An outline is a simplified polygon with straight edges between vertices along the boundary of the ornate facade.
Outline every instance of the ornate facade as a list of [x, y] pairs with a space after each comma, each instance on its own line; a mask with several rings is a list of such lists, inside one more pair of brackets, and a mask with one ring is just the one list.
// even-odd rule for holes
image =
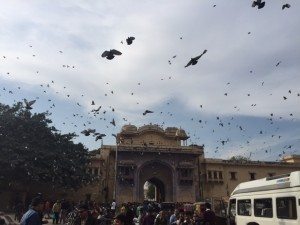
[[[112, 146], [103, 145], [94, 157], [94, 159], [102, 163], [97, 163], [93, 162], [94, 170], [98, 166], [101, 182], [97, 185], [81, 190], [82, 195], [77, 195], [83, 197], [88, 193], [91, 198], [102, 202], [111, 201], [114, 197], [119, 202], [142, 202], [144, 199], [144, 193], [143, 186], [146, 181], [155, 184], [157, 191], [156, 200], [161, 201], [184, 202], [193, 202], [208, 199], [227, 199], [230, 195], [232, 191], [239, 183], [253, 179], [258, 179], [264, 177], [287, 173], [296, 170], [300, 170], [300, 156], [291, 156], [287, 157], [280, 162], [253, 162], [255, 161], [242, 162], [218, 159], [205, 159], [202, 146], [195, 145], [187, 146], [185, 141], [189, 138], [184, 130], [174, 127], [169, 127], [164, 129], [156, 125], [149, 124], [138, 128], [133, 125], [125, 125], [117, 136], [117, 144]], [[117, 174], [115, 174], [115, 169], [117, 165]]]
[[[125, 125], [117, 136], [117, 146], [102, 146], [101, 153], [104, 157], [107, 163], [105, 183], [109, 198], [103, 200], [111, 200], [112, 197], [116, 197], [118, 202], [142, 202], [144, 199], [144, 185], [146, 181], [153, 183], [157, 189], [157, 194], [156, 199], [159, 201], [193, 201], [200, 198], [199, 183], [199, 160], [203, 155], [203, 147], [199, 146], [186, 146], [185, 142], [188, 138], [184, 130], [172, 127], [166, 128], [165, 130], [156, 125], [148, 125], [138, 128], [132, 125]], [[117, 156], [117, 176], [115, 173], [115, 162]], [[116, 187], [115, 189], [108, 187]]]

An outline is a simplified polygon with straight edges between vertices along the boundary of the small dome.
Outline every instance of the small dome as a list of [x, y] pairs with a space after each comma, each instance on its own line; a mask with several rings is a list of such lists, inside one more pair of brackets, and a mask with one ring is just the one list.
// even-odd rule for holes
[[165, 130], [166, 135], [171, 136], [175, 136], [178, 129], [179, 128], [173, 127], [167, 127]]
[[184, 140], [188, 139], [188, 137], [186, 133], [183, 129], [177, 129], [175, 136], [179, 139], [183, 139]]
[[133, 125], [128, 124], [130, 125], [125, 125], [122, 127], [122, 131], [120, 132], [127, 133], [133, 133], [137, 132], [137, 127]]
[[139, 128], [138, 130], [139, 132], [152, 131], [163, 132], [163, 129], [157, 125], [153, 125], [152, 124], [148, 125], [145, 125]]

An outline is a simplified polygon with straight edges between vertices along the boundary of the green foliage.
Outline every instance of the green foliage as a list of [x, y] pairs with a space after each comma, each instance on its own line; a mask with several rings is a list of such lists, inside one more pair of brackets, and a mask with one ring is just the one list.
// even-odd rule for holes
[[151, 183], [149, 183], [148, 189], [146, 195], [148, 199], [154, 199], [155, 197], [155, 186]]
[[229, 160], [231, 161], [243, 163], [241, 162], [249, 162], [250, 160], [246, 157], [238, 155], [239, 156], [232, 156]]
[[48, 184], [54, 187], [71, 188], [76, 189], [91, 182], [95, 179], [92, 175], [88, 174], [86, 169], [89, 162], [89, 155], [87, 149], [80, 143], [75, 145], [72, 139], [76, 136], [74, 133], [60, 134], [55, 127], [51, 126], [52, 121], [48, 117], [48, 113], [43, 113], [33, 114], [28, 110], [23, 107], [21, 101], [11, 107], [0, 103], [0, 175], [1, 185], [9, 186], [13, 184], [26, 184], [40, 182]]

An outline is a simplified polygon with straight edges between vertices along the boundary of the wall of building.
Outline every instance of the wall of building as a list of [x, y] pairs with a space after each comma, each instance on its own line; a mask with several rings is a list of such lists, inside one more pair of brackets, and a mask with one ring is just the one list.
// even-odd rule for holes
[[[228, 198], [232, 192], [239, 183], [244, 182], [251, 180], [251, 173], [254, 174], [254, 179], [260, 179], [265, 177], [272, 176], [289, 173], [293, 171], [300, 170], [300, 164], [296, 164], [292, 163], [289, 164], [285, 163], [266, 163], [262, 162], [258, 163], [253, 162], [249, 163], [234, 163], [224, 160], [211, 160], [209, 159], [205, 161], [204, 189], [204, 195], [207, 198]], [[233, 176], [232, 178], [232, 173], [235, 173], [235, 180]], [[218, 176], [220, 171], [223, 177]], [[211, 177], [208, 175], [211, 171]], [[215, 172], [217, 172], [217, 176], [215, 177]]]

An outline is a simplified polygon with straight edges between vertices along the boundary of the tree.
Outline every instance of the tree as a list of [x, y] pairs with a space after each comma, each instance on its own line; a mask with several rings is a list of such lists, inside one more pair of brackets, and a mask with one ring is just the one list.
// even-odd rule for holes
[[87, 168], [89, 161], [89, 156], [88, 151], [81, 143], [76, 144], [71, 140], [76, 136], [74, 133], [60, 134], [54, 126], [49, 126], [52, 122], [49, 118], [49, 113], [37, 113], [33, 114], [20, 103], [15, 103], [12, 107], [0, 103], [0, 178], [1, 182], [0, 186], [5, 187], [9, 187], [12, 185], [26, 185], [34, 183], [41, 183], [49, 184], [53, 187], [57, 187], [77, 189], [81, 186], [92, 182], [95, 178], [87, 172]]
[[237, 155], [238, 156], [233, 156], [228, 160], [241, 163], [245, 162], [249, 162], [250, 161], [249, 158], [243, 156]]
[[146, 195], [148, 199], [154, 199], [155, 197], [155, 186], [151, 183], [149, 183], [148, 188]]

